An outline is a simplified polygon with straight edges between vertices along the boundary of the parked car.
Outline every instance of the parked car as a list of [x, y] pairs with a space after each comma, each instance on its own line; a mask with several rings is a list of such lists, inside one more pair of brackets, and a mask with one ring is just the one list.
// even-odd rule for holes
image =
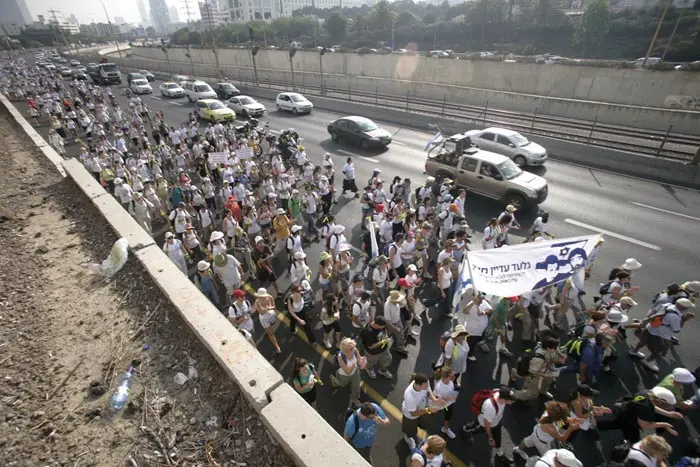
[[150, 72], [146, 70], [139, 70], [139, 73], [144, 76], [147, 80], [147, 81], [151, 82], [155, 80], [155, 76]]
[[81, 65], [79, 61], [77, 60], [71, 60], [70, 62], [70, 66], [72, 67], [76, 67]]
[[62, 67], [60, 68], [59, 69], [59, 73], [60, 73], [62, 77], [70, 77], [72, 73], [72, 69], [68, 67]]
[[445, 141], [445, 146], [434, 154], [430, 154], [425, 163], [425, 172], [437, 179], [443, 179], [448, 178], [455, 181], [456, 185], [476, 194], [501, 201], [505, 205], [513, 205], [516, 209], [521, 210], [531, 206], [535, 206], [545, 201], [548, 195], [548, 186], [546, 181], [543, 177], [523, 171], [508, 157], [474, 147], [469, 148], [460, 153], [455, 153], [449, 150], [452, 138]]
[[130, 85], [133, 80], [138, 79], [142, 79], [146, 80], [146, 78], [143, 74], [139, 73], [128, 73], [127, 76], [127, 84]]
[[218, 100], [214, 99], [203, 99], [197, 101], [195, 105], [200, 118], [214, 123], [224, 121], [234, 121], [236, 117], [236, 113]]
[[278, 94], [276, 100], [276, 109], [279, 111], [292, 111], [295, 115], [301, 113], [310, 113], [313, 108], [313, 104], [301, 94], [292, 92], [284, 92]]
[[194, 102], [203, 99], [211, 99], [216, 100], [217, 96], [215, 91], [204, 81], [186, 81], [180, 85], [184, 88], [187, 97], [190, 102]]
[[227, 102], [227, 106], [233, 110], [239, 115], [243, 117], [255, 117], [253, 118], [261, 117], [266, 111], [265, 106], [249, 96], [240, 96], [231, 97]]
[[513, 160], [520, 167], [529, 166], [536, 166], [544, 164], [547, 159], [547, 150], [538, 144], [530, 141], [524, 136], [517, 132], [502, 128], [492, 127], [484, 130], [471, 130], [465, 133], [472, 141], [476, 146], [482, 149], [507, 156]]
[[159, 85], [159, 91], [162, 97], [185, 97], [185, 90], [181, 86], [174, 82], [167, 82]]
[[151, 86], [145, 78], [136, 78], [138, 79], [133, 79], [129, 85], [130, 89], [136, 94], [149, 94], [153, 91]]
[[342, 141], [351, 143], [358, 144], [364, 149], [372, 147], [386, 147], [392, 142], [392, 135], [387, 130], [383, 129], [371, 120], [367, 118], [359, 116], [348, 116], [334, 120], [328, 124], [327, 130], [334, 142], [338, 142]]
[[225, 82], [215, 83], [214, 89], [219, 99], [227, 100], [232, 97], [240, 95], [240, 90], [230, 83]]
[[646, 64], [644, 63], [646, 58], [642, 57], [630, 62], [637, 68], [641, 68], [645, 66], [648, 66], [655, 65], [661, 62], [663, 60], [659, 57], [650, 57], [646, 60]]

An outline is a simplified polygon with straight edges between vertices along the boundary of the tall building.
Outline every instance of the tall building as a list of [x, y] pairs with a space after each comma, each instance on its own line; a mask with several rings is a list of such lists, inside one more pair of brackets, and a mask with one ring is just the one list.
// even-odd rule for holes
[[228, 12], [221, 9], [217, 0], [207, 0], [203, 2], [199, 1], [199, 10], [202, 21], [202, 25], [204, 29], [215, 28], [223, 24], [230, 22]]
[[127, 24], [127, 22], [124, 17], [119, 16], [115, 16], [114, 19], [114, 23], [116, 23], [118, 25]]
[[79, 34], [80, 32], [79, 25], [74, 23], [70, 22], [63, 13], [57, 10], [48, 10], [47, 20], [49, 25], [53, 25], [64, 33], [73, 35], [74, 34]]
[[167, 26], [171, 23], [168, 7], [164, 0], [149, 0], [150, 6], [150, 14], [152, 21], [152, 25], [157, 32], [164, 33], [168, 30]]
[[309, 6], [321, 9], [327, 9], [337, 7], [349, 8], [362, 6], [369, 3], [369, 0], [220, 0], [220, 10], [226, 13], [226, 22], [247, 22], [253, 20], [271, 20], [282, 17], [291, 17], [294, 11]]
[[170, 6], [169, 9], [170, 21], [173, 23], [179, 23], [180, 19], [178, 9], [176, 6]]
[[33, 23], [32, 17], [28, 9], [24, 0], [0, 0], [0, 11], [2, 11], [2, 15], [0, 17], [0, 23], [7, 24], [28, 25]]
[[149, 16], [148, 11], [146, 8], [143, 0], [137, 0], [137, 6], [141, 20], [142, 25], [145, 27], [149, 26], [150, 24]]

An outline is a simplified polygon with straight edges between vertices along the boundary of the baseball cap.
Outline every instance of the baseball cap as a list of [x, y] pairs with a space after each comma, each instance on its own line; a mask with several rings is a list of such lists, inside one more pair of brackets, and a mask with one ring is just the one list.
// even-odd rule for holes
[[692, 373], [692, 372], [685, 368], [675, 368], [672, 372], [672, 376], [674, 381], [682, 384], [691, 384], [695, 382], [696, 378]]
[[571, 451], [564, 449], [559, 449], [556, 453], [555, 458], [556, 462], [566, 467], [583, 467], [582, 462], [577, 459], [575, 455]]
[[244, 291], [240, 289], [237, 289], [233, 291], [232, 296], [237, 299], [240, 298], [245, 298], [245, 293]]

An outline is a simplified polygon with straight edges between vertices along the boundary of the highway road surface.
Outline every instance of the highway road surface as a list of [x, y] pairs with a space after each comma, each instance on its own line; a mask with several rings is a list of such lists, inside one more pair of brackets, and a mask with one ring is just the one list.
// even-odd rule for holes
[[[640, 306], [632, 312], [633, 317], [643, 317], [653, 295], [669, 283], [700, 279], [697, 239], [700, 226], [700, 192], [626, 177], [550, 160], [534, 172], [545, 177], [549, 184], [549, 197], [541, 207], [550, 213], [550, 231], [559, 238], [603, 232], [606, 243], [597, 261], [584, 298], [588, 305], [611, 269], [632, 256], [644, 265], [634, 275], [634, 283], [641, 288], [637, 296]], [[261, 121], [269, 121], [272, 131], [293, 127], [304, 138], [307, 154], [318, 164], [325, 152], [331, 152], [338, 173], [348, 156], [353, 158], [360, 188], [374, 168], [381, 168], [384, 179], [390, 180], [396, 175], [410, 178], [414, 187], [422, 184], [425, 155], [423, 148], [433, 134], [378, 123], [395, 135], [388, 150], [365, 152], [358, 148], [332, 143], [326, 130], [326, 124], [340, 115], [315, 110], [309, 115], [297, 116], [276, 112], [274, 102], [261, 100], [269, 112]], [[391, 369], [395, 379], [367, 379], [363, 398], [376, 401], [384, 407], [392, 421], [391, 426], [378, 428], [373, 457], [375, 466], [401, 467], [408, 452], [400, 434], [400, 409], [403, 392], [415, 371], [427, 373], [439, 352], [438, 337], [450, 324], [445, 320], [433, 319], [428, 311], [418, 342], [409, 346], [409, 356], [401, 360], [395, 357]], [[620, 395], [649, 387], [679, 364], [692, 369], [700, 365], [700, 348], [695, 341], [700, 325], [694, 319], [683, 329], [680, 346], [675, 347], [657, 375], [646, 370], [626, 355], [627, 345], [618, 345], [619, 359], [614, 367], [615, 374], [601, 377], [599, 403], [611, 404]], [[469, 409], [469, 400], [473, 391], [507, 382], [508, 369], [515, 365], [515, 358], [504, 361], [492, 353], [477, 353], [478, 361], [470, 364], [452, 425], [454, 431], [473, 417]], [[285, 354], [273, 361], [283, 375], [289, 375], [294, 357], [302, 356], [317, 364], [325, 381], [335, 368], [330, 356], [321, 346], [311, 346], [298, 337], [292, 338], [287, 327], [281, 326], [277, 333]], [[529, 433], [542, 407], [532, 403], [532, 407], [510, 406], [504, 420], [504, 445], [510, 447]], [[470, 445], [459, 436], [447, 444], [455, 466], [490, 466], [489, 449], [483, 436]], [[319, 392], [318, 410], [332, 426], [341, 431], [347, 394], [344, 390], [333, 391], [327, 383]], [[619, 439], [619, 433], [611, 432], [601, 442], [581, 435], [575, 442], [576, 451], [586, 467], [600, 465], [613, 442]], [[496, 216], [505, 208], [497, 202], [470, 195], [466, 209], [468, 223], [478, 232], [482, 231], [488, 219]], [[186, 99], [165, 99], [155, 95], [142, 96], [151, 111], [164, 110], [168, 122], [179, 125], [194, 108]], [[338, 221], [347, 227], [346, 235], [355, 246], [359, 246], [360, 207], [357, 200], [341, 202], [334, 210]], [[691, 414], [685, 421], [675, 423], [681, 434], [673, 443], [678, 455], [688, 434], [696, 434], [697, 415]], [[516, 215], [524, 229], [511, 235], [512, 242], [519, 242], [528, 230], [534, 217], [533, 211]], [[561, 376], [555, 395], [562, 400], [575, 385], [572, 375]], [[260, 351], [272, 359], [272, 349], [259, 328], [257, 334]], [[425, 428], [429, 434], [439, 433], [442, 415], [434, 415]], [[315, 243], [307, 251], [313, 272], [322, 247]], [[126, 103], [122, 88], [114, 90], [124, 107]], [[517, 355], [522, 349], [517, 338], [511, 349]], [[286, 287], [289, 280], [282, 278], [279, 285]], [[634, 343], [636, 338], [630, 333], [629, 342]], [[73, 145], [68, 154], [76, 154]]]

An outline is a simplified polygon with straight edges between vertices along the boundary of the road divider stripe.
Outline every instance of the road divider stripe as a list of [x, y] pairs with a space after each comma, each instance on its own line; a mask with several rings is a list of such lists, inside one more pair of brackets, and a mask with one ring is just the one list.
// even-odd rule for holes
[[700, 222], [700, 217], [696, 217], [676, 212], [656, 207], [640, 203], [635, 202], [631, 202], [631, 204], [641, 207], [662, 212], [673, 215]]
[[582, 222], [567, 218], [564, 222], [586, 229], [590, 230], [615, 238], [647, 248], [653, 250], [658, 251], [662, 251], [662, 248], [656, 245], [639, 240], [598, 227], [587, 224]]
[[358, 158], [369, 161], [370, 162], [377, 163], [381, 162], [377, 159], [376, 159], [360, 155], [349, 151], [344, 149], [339, 149], [335, 151], [345, 155]]
[[[402, 420], [402, 413], [400, 409], [394, 405], [378, 392], [363, 380], [361, 383], [361, 390], [371, 399], [376, 403], [388, 414], [400, 423]], [[335, 365], [334, 356], [335, 354], [316, 343], [311, 344], [303, 330], [297, 328], [300, 339], [310, 346], [320, 355], [321, 359]], [[467, 467], [466, 464], [449, 451], [445, 450], [446, 456], [453, 467]], [[290, 324], [288, 317], [283, 313], [278, 311], [277, 316], [281, 323], [288, 327]], [[245, 291], [252, 295], [256, 294], [256, 290], [247, 282], [242, 286]], [[422, 428], [418, 428], [418, 439], [423, 440], [430, 435]]]

